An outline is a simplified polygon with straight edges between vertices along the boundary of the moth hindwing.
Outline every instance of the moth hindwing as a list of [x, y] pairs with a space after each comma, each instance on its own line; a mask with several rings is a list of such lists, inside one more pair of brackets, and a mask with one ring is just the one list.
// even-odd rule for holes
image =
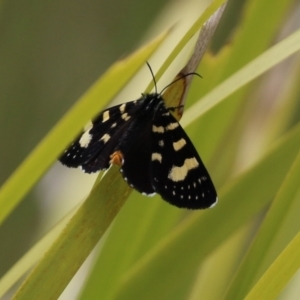
[[68, 167], [81, 167], [84, 172], [91, 173], [108, 168], [111, 163], [116, 163], [121, 166], [120, 170], [124, 179], [136, 190], [146, 195], [160, 194], [164, 200], [178, 207], [193, 209], [199, 209], [211, 207], [216, 203], [217, 199], [216, 191], [208, 173], [195, 148], [186, 133], [169, 111], [175, 108], [166, 108], [161, 95], [155, 93], [143, 95], [139, 100], [126, 103], [112, 107], [102, 112], [91, 122], [87, 125], [85, 129], [63, 154], [59, 160]]

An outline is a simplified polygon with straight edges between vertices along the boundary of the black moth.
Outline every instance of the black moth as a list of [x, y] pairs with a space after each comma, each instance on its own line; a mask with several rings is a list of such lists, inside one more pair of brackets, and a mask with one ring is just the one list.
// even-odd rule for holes
[[91, 122], [86, 126], [84, 131], [70, 146], [59, 159], [61, 163], [69, 167], [81, 167], [84, 172], [92, 173], [109, 168], [111, 163], [121, 164], [120, 172], [129, 185], [144, 195], [151, 196], [157, 193], [166, 201], [180, 208], [197, 209], [202, 209], [214, 206], [217, 201], [217, 194], [211, 179], [195, 148], [184, 130], [170, 112], [177, 108], [166, 108], [161, 94], [156, 93], [144, 94], [140, 99], [112, 107], [102, 112]]

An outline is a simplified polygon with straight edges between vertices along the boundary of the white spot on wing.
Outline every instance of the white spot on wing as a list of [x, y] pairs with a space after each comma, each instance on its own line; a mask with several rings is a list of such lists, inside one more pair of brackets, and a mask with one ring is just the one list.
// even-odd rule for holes
[[166, 130], [173, 130], [179, 126], [180, 125], [176, 122], [172, 123], [170, 123], [166, 128]]
[[101, 140], [105, 143], [107, 143], [110, 138], [110, 135], [109, 134], [105, 134], [101, 137], [100, 142]]
[[158, 127], [154, 125], [152, 127], [152, 131], [158, 133], [164, 133], [164, 127], [162, 126], [158, 126]]
[[151, 197], [155, 196], [157, 194], [155, 192], [153, 193], [148, 194], [143, 192], [142, 194], [146, 196]]
[[130, 117], [127, 113], [123, 113], [121, 116], [123, 120], [127, 121], [131, 118]]
[[102, 123], [107, 122], [105, 121], [109, 120], [110, 117], [109, 110], [108, 110], [104, 112], [103, 115]]
[[125, 110], [126, 105], [124, 102], [119, 108], [121, 114], [123, 114]]
[[116, 127], [117, 123], [114, 123], [111, 125], [111, 129], [112, 128]]
[[173, 147], [175, 151], [177, 151], [184, 147], [186, 144], [186, 143], [185, 139], [182, 138], [176, 142], [173, 142]]
[[80, 146], [84, 148], [87, 148], [92, 138], [92, 136], [89, 132], [89, 130], [85, 132], [84, 132], [79, 141]]
[[[79, 141], [80, 146], [84, 148], [87, 148], [92, 138], [92, 134], [91, 136], [90, 131], [93, 127], [93, 124], [90, 120], [84, 127], [84, 131], [85, 131], [81, 137]], [[77, 153], [79, 151], [78, 149]]]
[[162, 155], [159, 153], [152, 153], [152, 158], [151, 156], [152, 161], [157, 160], [161, 163], [162, 159]]
[[173, 166], [168, 175], [168, 178], [176, 182], [184, 180], [190, 170], [198, 167], [199, 165], [198, 161], [193, 157], [194, 158], [191, 158], [185, 159], [184, 164], [181, 166]]
[[216, 198], [216, 201], [210, 206], [208, 207], [210, 208], [214, 207], [218, 202], [218, 198]]

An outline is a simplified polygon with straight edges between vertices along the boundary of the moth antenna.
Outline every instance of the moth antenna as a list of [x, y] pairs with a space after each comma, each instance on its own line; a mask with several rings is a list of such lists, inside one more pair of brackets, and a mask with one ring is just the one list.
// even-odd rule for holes
[[157, 83], [152, 69], [149, 63], [147, 61], [146, 63], [151, 73], [155, 88], [155, 92], [157, 95]]
[[199, 74], [195, 72], [190, 72], [192, 73], [188, 73], [178, 78], [169, 84], [165, 87], [164, 88], [160, 93], [160, 95], [170, 86], [183, 78], [184, 78], [191, 75], [196, 75], [201, 78], [203, 77]]

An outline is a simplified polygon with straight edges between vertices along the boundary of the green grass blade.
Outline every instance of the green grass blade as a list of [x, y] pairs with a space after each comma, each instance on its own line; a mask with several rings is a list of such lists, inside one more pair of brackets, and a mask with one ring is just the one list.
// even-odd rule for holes
[[[159, 80], [166, 70], [170, 64], [171, 64], [181, 51], [187, 44], [193, 36], [194, 35], [199, 31], [204, 24], [212, 15], [218, 9], [228, 0], [216, 0], [211, 3], [195, 22], [182, 38], [168, 56], [158, 71], [155, 76], [156, 81], [160, 81]], [[152, 89], [154, 84], [152, 81], [146, 89], [147, 92], [150, 92]]]
[[300, 232], [297, 235], [286, 248], [279, 256], [262, 277], [246, 297], [245, 300], [269, 300], [276, 299], [284, 287], [290, 280], [295, 273], [299, 270], [300, 266], [300, 257], [299, 253], [300, 245]]
[[103, 177], [100, 183], [94, 188], [87, 199], [74, 215], [64, 230], [31, 273], [13, 298], [14, 299], [57, 299], [96, 244], [105, 232], [124, 203], [131, 191], [131, 189], [123, 179], [118, 176], [119, 172], [119, 167], [113, 166]]
[[158, 242], [162, 237], [166, 236], [169, 232], [181, 218], [183, 211], [173, 207], [161, 200], [159, 196], [151, 198], [144, 197], [136, 193], [132, 193], [132, 195], [116, 219], [114, 224], [96, 261], [83, 289], [79, 299], [112, 299], [118, 285], [121, 277], [129, 268]]
[[146, 46], [124, 60], [118, 62], [109, 69], [82, 97], [69, 112], [40, 143], [3, 185], [0, 191], [0, 225], [9, 214], [24, 196], [49, 167], [66, 146], [83, 127], [89, 119], [99, 112], [110, 99], [115, 96], [118, 92], [135, 73], [160, 44], [166, 36], [166, 33], [157, 38]]
[[[221, 78], [225, 78], [237, 71], [246, 64], [259, 55], [272, 44], [274, 40], [274, 36], [277, 36], [281, 23], [286, 17], [287, 13], [293, 4], [294, 0], [271, 2], [268, 0], [263, 0], [259, 1], [246, 1], [241, 14], [243, 17], [240, 22], [234, 35], [234, 40], [232, 41], [234, 45], [232, 51], [228, 60], [226, 60], [226, 65], [223, 66], [223, 71], [221, 71]], [[267, 23], [265, 19], [267, 14], [268, 16]], [[246, 46], [247, 51], [244, 50]]]
[[262, 54], [224, 81], [201, 99], [201, 101], [195, 104], [185, 113], [181, 123], [186, 126], [204, 114], [218, 104], [228, 96], [235, 92], [238, 89], [248, 83], [296, 52], [300, 50], [300, 30], [298, 30]]
[[[288, 175], [283, 183], [264, 220], [255, 238], [253, 243], [237, 273], [233, 282], [225, 298], [226, 299], [239, 299], [244, 298], [255, 282], [268, 268], [275, 258], [291, 240], [297, 234], [300, 229], [300, 225], [296, 226], [298, 219], [293, 218], [294, 222], [289, 222], [288, 226], [283, 226], [284, 222], [290, 218], [290, 212], [295, 210], [295, 202], [299, 202], [298, 198], [299, 190], [300, 166], [300, 156], [299, 154]], [[286, 240], [280, 239], [281, 243], [279, 248], [278, 246], [275, 252], [274, 243], [278, 238], [279, 234]], [[276, 277], [280, 277], [280, 274], [276, 274]]]
[[47, 250], [58, 236], [67, 224], [74, 213], [76, 209], [74, 209], [66, 216], [49, 232], [30, 249], [0, 280], [0, 298], [27, 272], [40, 260], [42, 256]]

